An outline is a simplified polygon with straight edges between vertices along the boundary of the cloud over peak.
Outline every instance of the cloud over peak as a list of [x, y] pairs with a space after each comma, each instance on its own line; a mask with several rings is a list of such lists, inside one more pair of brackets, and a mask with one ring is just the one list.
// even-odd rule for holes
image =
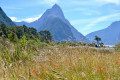
[[39, 15], [36, 17], [30, 17], [25, 19], [21, 19], [19, 20], [15, 17], [10, 17], [11, 20], [17, 22], [22, 22], [23, 21], [28, 22], [32, 22], [39, 19], [42, 15], [41, 13], [40, 15]]
[[57, 0], [44, 0], [44, 2], [52, 6], [53, 5], [57, 3], [59, 1]]

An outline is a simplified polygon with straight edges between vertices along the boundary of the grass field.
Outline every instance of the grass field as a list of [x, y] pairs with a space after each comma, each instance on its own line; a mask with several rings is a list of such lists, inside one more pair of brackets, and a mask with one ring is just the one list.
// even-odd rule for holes
[[[33, 47], [28, 49], [16, 50], [15, 46], [13, 46], [13, 47], [9, 45], [10, 48], [6, 47], [6, 52], [2, 51], [0, 51], [1, 54], [3, 53], [8, 54], [6, 55], [1, 55], [0, 63], [0, 80], [120, 80], [120, 52], [112, 52], [104, 50], [97, 50], [91, 49], [88, 47], [72, 48], [60, 46], [54, 46], [45, 48], [35, 49]], [[11, 55], [13, 56], [14, 54], [17, 56], [11, 57], [5, 57], [8, 55], [10, 56]], [[22, 57], [19, 59], [13, 59], [17, 57]], [[23, 55], [25, 56], [20, 56]]]

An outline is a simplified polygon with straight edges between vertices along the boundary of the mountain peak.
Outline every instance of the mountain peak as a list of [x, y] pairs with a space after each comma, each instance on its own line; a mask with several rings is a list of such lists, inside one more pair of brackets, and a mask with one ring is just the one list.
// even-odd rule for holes
[[[70, 23], [64, 16], [62, 9], [56, 4], [51, 8], [46, 10], [44, 14], [37, 20], [33, 22], [27, 24], [28, 27], [35, 26], [35, 27], [38, 31], [43, 30], [49, 30], [51, 33], [53, 37], [54, 41], [58, 42], [59, 41], [65, 41], [65, 40], [69, 41], [73, 40], [71, 41], [77, 41], [81, 42], [79, 41], [83, 42], [81, 41], [85, 42], [89, 42], [89, 40], [75, 29]], [[22, 25], [20, 25], [17, 23], [20, 27]]]
[[55, 4], [54, 4], [52, 8], [46, 10], [46, 11], [41, 18], [45, 18], [45, 16], [48, 17], [46, 16], [50, 16], [59, 17], [60, 19], [64, 19], [64, 15], [62, 10], [59, 5]]
[[61, 11], [62, 13], [62, 10], [59, 5], [55, 4], [54, 4], [52, 8], [51, 9], [51, 10], [56, 11]]
[[59, 5], [55, 4], [54, 4], [52, 8], [60, 8]]

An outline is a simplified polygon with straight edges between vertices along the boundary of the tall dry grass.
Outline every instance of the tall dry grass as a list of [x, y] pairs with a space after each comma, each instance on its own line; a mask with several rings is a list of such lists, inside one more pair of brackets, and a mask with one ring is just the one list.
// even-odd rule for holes
[[[19, 60], [11, 63], [10, 62], [8, 66], [3, 59], [0, 59], [0, 80], [120, 80], [120, 52], [113, 52], [102, 50], [97, 50], [91, 49], [88, 47], [83, 47], [73, 48], [58, 46], [51, 46], [53, 47], [38, 49], [33, 51], [34, 57], [36, 58], [32, 59], [34, 60], [28, 59], [25, 61]], [[29, 51], [28, 49], [27, 53]], [[13, 48], [15, 48], [14, 46]], [[27, 58], [29, 58], [28, 56]]]

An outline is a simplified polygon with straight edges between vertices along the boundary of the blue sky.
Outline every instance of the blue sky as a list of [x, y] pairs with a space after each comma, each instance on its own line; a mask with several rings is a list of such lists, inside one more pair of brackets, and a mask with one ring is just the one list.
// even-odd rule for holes
[[0, 5], [7, 15], [14, 21], [24, 21], [31, 22], [40, 18], [45, 11], [47, 9], [51, 8], [55, 3], [59, 5], [62, 9], [63, 11], [65, 16], [76, 29], [84, 35], [88, 34], [89, 33], [98, 30], [103, 29], [109, 26], [112, 22], [116, 21], [120, 21], [120, 0], [0, 0]]

